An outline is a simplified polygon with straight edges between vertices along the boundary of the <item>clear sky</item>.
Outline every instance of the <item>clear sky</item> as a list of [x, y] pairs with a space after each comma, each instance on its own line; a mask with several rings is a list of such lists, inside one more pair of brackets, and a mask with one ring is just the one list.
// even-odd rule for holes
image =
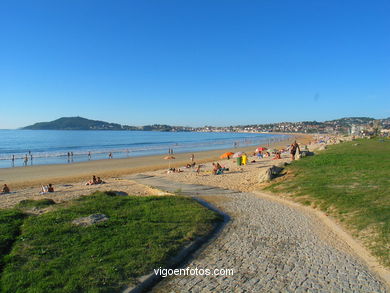
[[250, 0], [171, 0], [119, 1], [81, 0], [44, 1], [36, 0], [0, 0], [0, 128], [17, 128], [41, 121], [49, 121], [65, 116], [79, 116], [130, 125], [163, 124], [196, 126], [211, 125], [215, 126], [289, 121], [314, 120], [321, 121], [351, 116], [390, 117], [390, 1], [332, 0]]

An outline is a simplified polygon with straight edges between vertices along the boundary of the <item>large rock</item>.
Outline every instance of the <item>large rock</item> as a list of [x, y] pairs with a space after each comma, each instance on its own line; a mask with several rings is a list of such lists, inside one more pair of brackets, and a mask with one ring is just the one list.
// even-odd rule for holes
[[97, 223], [103, 222], [108, 220], [108, 218], [106, 215], [102, 214], [93, 214], [86, 217], [84, 217], [78, 218], [72, 221], [72, 224], [79, 226], [89, 226], [93, 225]]
[[301, 151], [301, 155], [300, 153], [301, 158], [308, 156], [313, 156], [314, 154], [314, 152], [306, 151]]
[[327, 146], [325, 145], [321, 145], [318, 149], [320, 151], [328, 149], [327, 148]]
[[266, 172], [260, 174], [259, 177], [259, 181], [260, 183], [267, 182], [271, 181], [273, 178], [277, 177], [284, 168], [283, 167], [273, 166], [269, 168], [265, 171]]
[[289, 163], [287, 162], [281, 162], [277, 164], [276, 165], [276, 166], [282, 168], [283, 170], [284, 167], [289, 165]]

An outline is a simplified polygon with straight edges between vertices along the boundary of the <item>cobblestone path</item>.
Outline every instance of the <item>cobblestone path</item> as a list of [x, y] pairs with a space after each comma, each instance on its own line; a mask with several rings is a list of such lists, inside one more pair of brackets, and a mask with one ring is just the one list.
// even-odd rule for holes
[[346, 244], [338, 240], [336, 236], [321, 225], [315, 217], [304, 213], [298, 209], [248, 193], [243, 193], [207, 186], [186, 184], [169, 181], [163, 178], [140, 175], [131, 176], [132, 180], [170, 192], [179, 192], [185, 195], [200, 197], [209, 202], [230, 216], [230, 220], [216, 238], [203, 249], [191, 260], [184, 267], [208, 269], [234, 269], [234, 276], [178, 276], [166, 278], [153, 289], [154, 292], [311, 292], [386, 292], [385, 287], [360, 259], [351, 252]]

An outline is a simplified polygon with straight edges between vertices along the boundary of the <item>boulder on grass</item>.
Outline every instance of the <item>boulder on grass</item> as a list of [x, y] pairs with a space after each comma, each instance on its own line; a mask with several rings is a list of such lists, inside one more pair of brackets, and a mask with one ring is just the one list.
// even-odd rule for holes
[[283, 167], [273, 166], [269, 168], [265, 171], [266, 172], [260, 174], [259, 177], [259, 181], [260, 183], [267, 182], [271, 181], [273, 178], [277, 177], [284, 168]]
[[320, 151], [328, 149], [327, 148], [327, 146], [325, 145], [321, 145], [318, 149]]
[[86, 217], [84, 217], [78, 218], [72, 221], [72, 225], [73, 224], [77, 226], [89, 226], [93, 225], [97, 223], [103, 222], [108, 220], [108, 218], [106, 215], [102, 214], [93, 214]]
[[276, 165], [276, 166], [282, 168], [282, 169], [290, 164], [287, 162], [281, 162], [277, 164]]
[[313, 156], [314, 154], [314, 152], [306, 151], [301, 151], [301, 158], [309, 156]]

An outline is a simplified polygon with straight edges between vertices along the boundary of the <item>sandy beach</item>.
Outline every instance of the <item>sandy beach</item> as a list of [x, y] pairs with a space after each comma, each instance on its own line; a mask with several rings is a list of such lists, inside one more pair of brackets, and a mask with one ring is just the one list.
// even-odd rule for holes
[[[169, 160], [164, 160], [162, 156], [155, 156], [100, 160], [77, 163], [57, 165], [44, 165], [12, 168], [0, 169], [0, 185], [5, 183], [11, 188], [12, 194], [0, 195], [0, 208], [10, 208], [25, 199], [34, 199], [51, 198], [57, 202], [60, 202], [73, 199], [83, 195], [87, 195], [96, 190], [112, 190], [124, 192], [134, 195], [158, 195], [160, 192], [126, 179], [126, 175], [149, 172], [162, 176], [168, 176], [174, 180], [186, 182], [206, 184], [245, 191], [258, 189], [259, 185], [257, 181], [258, 173], [275, 163], [271, 158], [258, 159], [252, 155], [256, 147], [251, 146], [229, 150], [234, 152], [239, 151], [246, 152], [249, 156], [248, 161], [257, 161], [244, 166], [237, 166], [234, 159], [227, 160], [218, 158], [228, 149], [199, 152], [194, 153], [196, 163], [201, 165], [201, 171], [197, 174], [194, 168], [183, 168], [190, 161], [191, 153], [174, 154], [175, 159], [170, 161], [170, 167], [180, 168], [183, 172], [167, 174]], [[290, 139], [276, 143], [270, 147], [279, 149], [291, 143], [296, 139], [301, 145], [305, 145], [313, 141], [313, 137], [305, 134], [293, 134]], [[211, 162], [216, 161], [230, 170], [221, 176], [212, 176], [212, 169]], [[106, 184], [86, 186], [86, 182], [91, 179], [92, 175], [100, 176]], [[51, 194], [40, 194], [41, 185], [46, 185], [50, 183], [54, 184], [55, 192]], [[282, 161], [289, 161], [289, 156], [286, 152], [278, 162]]]

